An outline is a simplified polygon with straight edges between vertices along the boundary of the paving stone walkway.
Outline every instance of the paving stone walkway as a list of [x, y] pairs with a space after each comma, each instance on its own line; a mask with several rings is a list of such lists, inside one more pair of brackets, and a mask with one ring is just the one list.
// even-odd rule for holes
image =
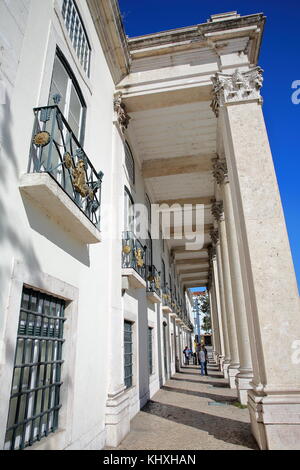
[[233, 404], [237, 403], [236, 392], [228, 387], [227, 382], [214, 364], [210, 363], [208, 367], [208, 376], [200, 376], [199, 366], [192, 365], [184, 367], [163, 386], [134, 418], [131, 423], [131, 431], [115, 450], [136, 450], [140, 449], [153, 450], [170, 450], [174, 449], [201, 450], [247, 450], [258, 449], [250, 429], [249, 410], [239, 408]]

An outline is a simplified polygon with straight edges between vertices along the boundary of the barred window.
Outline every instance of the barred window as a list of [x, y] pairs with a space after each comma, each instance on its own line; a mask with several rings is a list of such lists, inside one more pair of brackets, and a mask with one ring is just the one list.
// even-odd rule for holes
[[148, 328], [148, 361], [149, 371], [149, 375], [152, 375], [153, 373], [153, 349], [152, 345], [153, 339], [153, 328], [149, 327]]
[[125, 321], [124, 324], [124, 383], [126, 387], [126, 388], [130, 388], [132, 386], [133, 370], [133, 353], [132, 346], [133, 348], [132, 335], [132, 323]]
[[71, 41], [78, 58], [86, 73], [89, 77], [90, 67], [90, 63], [91, 49], [89, 41], [82, 20], [75, 2], [75, 0], [64, 0], [62, 8], [62, 15]]
[[56, 431], [58, 427], [58, 417], [61, 406], [60, 397], [62, 357], [64, 317], [65, 302], [49, 295], [24, 287], [22, 296], [17, 339], [7, 429], [5, 441], [5, 449], [13, 450], [27, 447]]
[[134, 186], [135, 182], [135, 164], [133, 156], [130, 148], [127, 142], [125, 144], [125, 164], [127, 171], [129, 180]]

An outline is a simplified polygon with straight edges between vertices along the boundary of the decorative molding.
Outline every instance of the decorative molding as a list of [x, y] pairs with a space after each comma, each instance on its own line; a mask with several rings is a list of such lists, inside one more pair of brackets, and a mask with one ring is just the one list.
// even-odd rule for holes
[[229, 182], [228, 177], [228, 170], [227, 166], [226, 159], [214, 158], [216, 159], [212, 159], [213, 172], [213, 176], [218, 184], [222, 185], [221, 184]]
[[263, 70], [259, 67], [255, 67], [246, 72], [241, 72], [237, 69], [233, 74], [216, 73], [212, 78], [213, 90], [213, 100], [210, 106], [218, 118], [220, 106], [221, 107], [228, 104], [256, 100], [262, 104], [262, 99], [260, 92], [263, 82], [263, 75], [262, 77]]
[[215, 220], [219, 222], [220, 221], [224, 219], [224, 212], [223, 201], [217, 201], [214, 199], [212, 199], [211, 202], [212, 202], [211, 211], [212, 215], [214, 216]]
[[208, 253], [210, 266], [212, 265], [213, 261], [216, 257], [216, 249], [215, 244], [214, 246], [213, 244], [208, 247]]
[[219, 241], [219, 233], [218, 229], [216, 229], [212, 228], [210, 231], [210, 235], [213, 245], [216, 245]]
[[129, 122], [131, 118], [130, 117], [127, 113], [125, 104], [122, 100], [122, 93], [117, 93], [114, 98], [114, 111], [116, 112], [117, 116], [117, 121], [122, 133], [123, 134], [124, 134], [126, 129], [128, 128]]

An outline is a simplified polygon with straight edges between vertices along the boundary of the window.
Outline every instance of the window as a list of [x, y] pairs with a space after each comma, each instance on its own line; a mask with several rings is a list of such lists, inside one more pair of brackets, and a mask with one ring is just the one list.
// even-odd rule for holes
[[62, 357], [64, 317], [65, 302], [64, 301], [28, 288], [23, 287], [15, 356], [8, 421], [5, 442], [5, 449], [13, 450], [27, 447], [56, 430], [58, 426], [59, 411], [61, 407], [60, 397]]
[[153, 338], [153, 328], [149, 327], [148, 328], [148, 361], [149, 371], [149, 375], [152, 375], [153, 373], [153, 350], [152, 346]]
[[134, 185], [135, 183], [135, 164], [133, 156], [130, 148], [128, 143], [126, 141], [125, 146], [125, 164], [127, 171], [128, 177], [131, 184]]
[[133, 233], [135, 232], [135, 220], [134, 203], [133, 199], [127, 187], [125, 187], [124, 198], [125, 205], [124, 210], [124, 229], [125, 231], [129, 231]]
[[146, 264], [148, 267], [152, 267], [153, 262], [152, 255], [152, 241], [151, 236], [149, 231], [148, 233], [148, 237], [146, 240]]
[[89, 77], [90, 65], [91, 47], [80, 15], [78, 9], [74, 0], [64, 0], [62, 8], [62, 14], [69, 36], [73, 46], [78, 58], [86, 73]]
[[132, 340], [132, 323], [125, 321], [124, 324], [124, 383], [126, 388], [130, 388], [132, 385], [132, 380], [133, 374], [132, 372], [133, 368], [133, 353], [132, 349], [133, 345]]
[[49, 101], [50, 106], [54, 104], [53, 99], [54, 95], [60, 95], [60, 100], [58, 104], [61, 111], [79, 142], [83, 145], [84, 118], [85, 119], [86, 106], [76, 80], [70, 68], [60, 52], [58, 51], [55, 58], [52, 78], [50, 90]]
[[161, 261], [161, 279], [162, 287], [165, 287], [166, 283], [166, 280], [165, 265], [163, 258]]

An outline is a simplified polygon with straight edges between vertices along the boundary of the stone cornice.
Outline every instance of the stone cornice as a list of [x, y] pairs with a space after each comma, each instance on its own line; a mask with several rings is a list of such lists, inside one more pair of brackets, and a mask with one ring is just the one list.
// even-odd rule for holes
[[164, 31], [157, 33], [140, 36], [128, 39], [128, 45], [131, 53], [137, 53], [140, 51], [147, 56], [147, 51], [163, 48], [163, 46], [177, 48], [179, 45], [190, 44], [198, 42], [216, 41], [249, 35], [252, 41], [250, 55], [250, 61], [253, 65], [257, 63], [260, 46], [266, 18], [262, 13], [257, 14], [240, 17], [238, 16], [231, 19], [226, 19], [215, 22], [210, 20], [206, 23], [196, 25], [187, 27]]
[[263, 83], [263, 79], [262, 75], [263, 71], [260, 67], [255, 67], [243, 73], [237, 69], [233, 74], [216, 73], [212, 78], [213, 88], [213, 99], [211, 106], [217, 118], [219, 114], [219, 108], [225, 105], [255, 100], [262, 102], [260, 91]]
[[213, 172], [213, 176], [218, 184], [228, 183], [228, 170], [226, 160], [227, 159], [215, 158], [213, 160], [212, 158]]
[[118, 0], [87, 0], [87, 3], [105, 56], [114, 82], [116, 84], [120, 82], [122, 78], [128, 74], [130, 65], [130, 58], [126, 36], [124, 31], [118, 4]]

